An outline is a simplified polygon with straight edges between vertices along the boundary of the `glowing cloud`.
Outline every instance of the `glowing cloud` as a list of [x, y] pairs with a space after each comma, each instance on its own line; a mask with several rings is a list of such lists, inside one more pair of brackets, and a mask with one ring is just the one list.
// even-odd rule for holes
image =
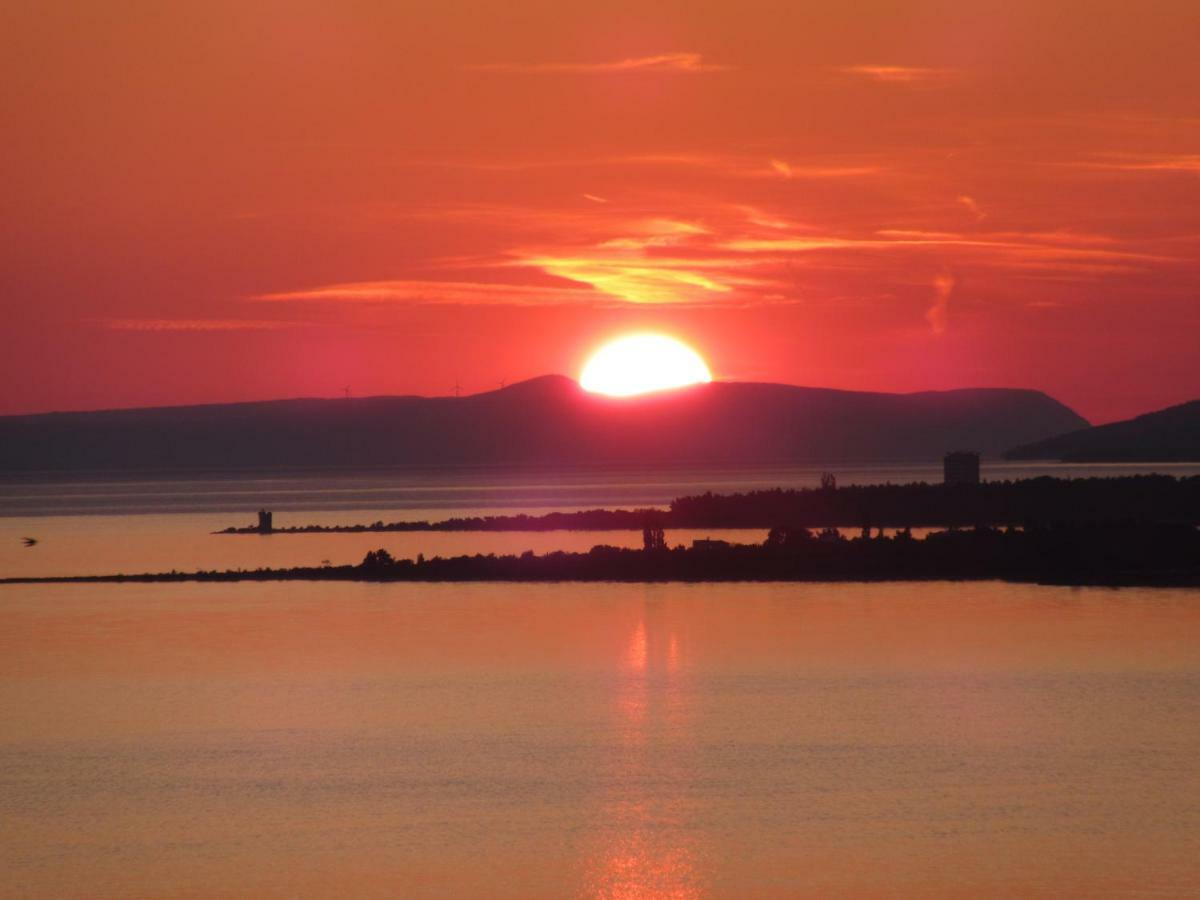
[[955, 284], [955, 279], [950, 274], [943, 274], [934, 278], [933, 283], [935, 294], [935, 302], [926, 313], [926, 319], [929, 323], [934, 334], [941, 335], [945, 333], [948, 323], [948, 308], [949, 300]]
[[269, 320], [219, 319], [158, 319], [115, 318], [103, 320], [103, 325], [110, 330], [144, 332], [203, 332], [254, 331], [283, 329], [301, 326], [305, 323]]
[[518, 305], [574, 302], [591, 296], [591, 292], [569, 287], [564, 288], [489, 282], [398, 280], [340, 283], [299, 290], [256, 295], [252, 300], [270, 302], [363, 303], [399, 303], [483, 305], [496, 303]]
[[1182, 155], [1135, 158], [1125, 158], [1117, 160], [1081, 163], [1082, 167], [1123, 171], [1185, 173], [1200, 174], [1200, 155]]
[[642, 57], [628, 58], [614, 61], [587, 63], [496, 63], [468, 66], [470, 70], [530, 74], [591, 74], [634, 73], [682, 73], [689, 74], [725, 71], [732, 67], [704, 62], [701, 54], [689, 52], [675, 52]]
[[959, 195], [956, 199], [958, 203], [964, 207], [977, 221], [981, 221], [987, 217], [987, 213], [983, 211], [973, 197], [966, 195]]
[[[1025, 278], [1086, 280], [1177, 264], [1174, 258], [1104, 235], [1067, 231], [996, 231], [967, 233], [934, 228], [832, 229], [799, 222], [755, 205], [696, 201], [694, 208], [678, 195], [660, 202], [642, 195], [639, 202], [590, 203], [585, 214], [575, 207], [531, 209], [520, 206], [453, 207], [444, 211], [448, 221], [504, 224], [517, 244], [482, 255], [426, 261], [426, 271], [454, 272], [443, 280], [413, 279], [339, 283], [258, 295], [258, 301], [352, 304], [573, 305], [747, 306], [795, 303], [799, 294], [814, 300], [853, 270], [869, 277], [855, 291], [887, 293], [887, 283], [912, 284], [906, 271], [954, 268]], [[937, 334], [947, 328], [946, 305], [953, 283], [946, 275], [935, 284], [936, 305], [925, 317]], [[984, 213], [964, 194], [957, 201], [979, 221]], [[434, 211], [420, 211], [413, 218], [436, 217]]]
[[771, 168], [785, 177], [792, 178], [793, 172], [791, 167], [787, 162], [773, 158], [770, 162]]
[[709, 299], [706, 295], [730, 293], [733, 289], [730, 285], [695, 270], [686, 268], [688, 262], [676, 260], [657, 260], [645, 262], [629, 258], [533, 258], [525, 261], [525, 265], [536, 266], [551, 275], [589, 285], [602, 294], [627, 302], [645, 304], [697, 303]]
[[857, 65], [840, 67], [837, 70], [846, 74], [867, 78], [878, 82], [910, 84], [920, 82], [927, 82], [943, 79], [953, 74], [954, 70], [942, 68], [887, 65]]

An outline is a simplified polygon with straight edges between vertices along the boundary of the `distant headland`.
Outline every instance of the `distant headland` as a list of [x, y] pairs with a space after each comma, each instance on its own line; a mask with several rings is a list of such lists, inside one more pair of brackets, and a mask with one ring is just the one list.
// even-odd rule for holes
[[1127, 420], [1083, 429], [1015, 448], [1004, 455], [1013, 460], [1048, 459], [1075, 462], [1176, 462], [1200, 460], [1200, 399]]

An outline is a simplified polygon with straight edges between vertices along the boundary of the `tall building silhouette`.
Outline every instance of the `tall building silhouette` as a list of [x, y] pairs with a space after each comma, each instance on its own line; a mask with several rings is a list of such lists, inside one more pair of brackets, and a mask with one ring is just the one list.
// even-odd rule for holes
[[972, 484], [976, 485], [980, 483], [980, 454], [972, 451], [954, 451], [946, 454], [944, 458], [944, 484], [948, 486], [964, 484]]

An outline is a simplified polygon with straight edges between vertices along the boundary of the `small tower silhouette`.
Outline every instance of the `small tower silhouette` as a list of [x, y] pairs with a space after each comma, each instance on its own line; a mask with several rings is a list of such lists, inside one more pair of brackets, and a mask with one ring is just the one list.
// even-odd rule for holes
[[273, 530], [273, 514], [271, 511], [261, 510], [258, 513], [258, 532], [264, 534], [270, 534]]

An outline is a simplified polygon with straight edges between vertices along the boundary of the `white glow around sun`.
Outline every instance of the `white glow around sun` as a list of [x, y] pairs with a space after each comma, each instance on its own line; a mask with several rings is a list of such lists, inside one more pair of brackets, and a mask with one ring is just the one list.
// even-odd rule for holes
[[581, 373], [580, 384], [586, 391], [615, 396], [628, 396], [712, 381], [712, 375], [704, 361], [693, 349], [671, 337], [655, 334], [635, 334], [613, 340], [602, 347], [588, 360]]

